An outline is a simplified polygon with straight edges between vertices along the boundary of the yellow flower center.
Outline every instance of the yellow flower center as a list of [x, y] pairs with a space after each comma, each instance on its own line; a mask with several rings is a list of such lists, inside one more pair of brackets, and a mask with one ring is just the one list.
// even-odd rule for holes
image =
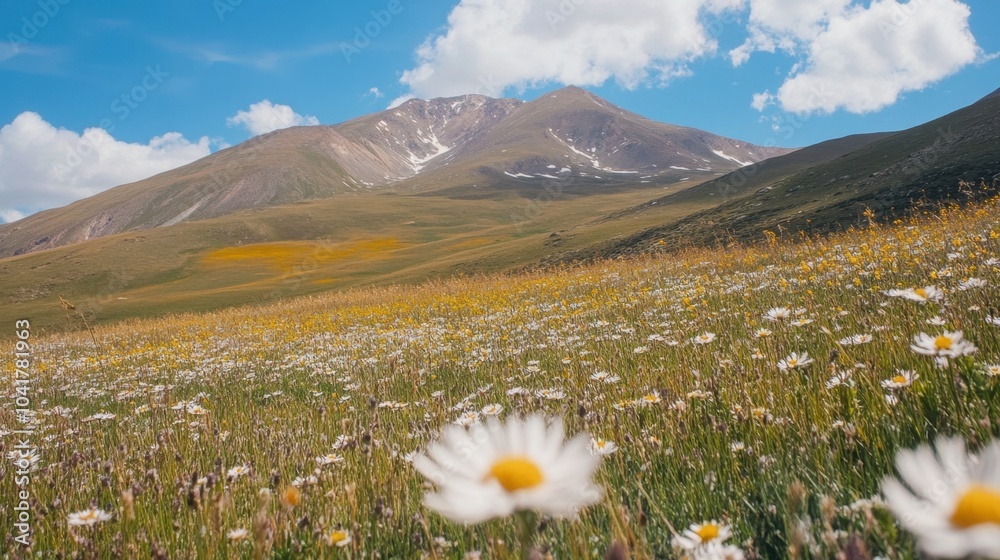
[[699, 527], [696, 533], [702, 542], [708, 542], [718, 537], [720, 533], [720, 529], [719, 526], [713, 523], [708, 523]]
[[952, 340], [948, 337], [943, 335], [938, 335], [934, 340], [934, 345], [937, 350], [946, 350], [951, 348], [952, 344]]
[[341, 542], [348, 538], [347, 532], [337, 530], [331, 533], [329, 537], [331, 544], [336, 544]]
[[543, 477], [541, 470], [532, 460], [522, 456], [511, 456], [502, 458], [492, 465], [487, 478], [495, 478], [507, 492], [511, 492], [535, 487], [542, 483]]
[[980, 485], [973, 485], [962, 495], [950, 520], [953, 525], [964, 529], [984, 524], [994, 524], [1000, 526], [1000, 490]]
[[904, 384], [908, 381], [907, 380], [904, 376], [900, 375], [897, 375], [892, 378], [893, 382], [897, 384]]
[[922, 298], [926, 299], [927, 295], [927, 293], [925, 289], [921, 288], [914, 289], [914, 293]]

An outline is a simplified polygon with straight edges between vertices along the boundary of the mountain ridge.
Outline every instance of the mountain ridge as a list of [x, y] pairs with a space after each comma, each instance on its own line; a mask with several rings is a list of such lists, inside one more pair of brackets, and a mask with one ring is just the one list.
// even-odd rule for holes
[[397, 107], [338, 124], [288, 128], [264, 134], [182, 167], [143, 180], [109, 189], [92, 197], [0, 227], [0, 258], [66, 245], [121, 232], [145, 230], [190, 221], [214, 218], [240, 211], [381, 190], [412, 193], [443, 189], [451, 193], [498, 188], [498, 193], [538, 191], [543, 180], [572, 178], [578, 183], [591, 185], [632, 183], [653, 185], [728, 171], [741, 164], [761, 160], [788, 150], [758, 147], [697, 130], [652, 121], [625, 111], [582, 89], [569, 86], [528, 102], [475, 95], [408, 101]]

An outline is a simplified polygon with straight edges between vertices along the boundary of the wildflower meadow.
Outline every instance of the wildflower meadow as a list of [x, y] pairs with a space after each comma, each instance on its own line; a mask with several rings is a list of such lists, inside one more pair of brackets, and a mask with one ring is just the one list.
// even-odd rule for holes
[[[4, 352], [30, 354], [30, 384], [7, 384], [1, 421], [0, 518], [5, 520], [5, 558], [374, 558], [493, 559], [526, 558], [1000, 558], [1000, 205], [1000, 198], [937, 209], [888, 224], [875, 222], [824, 238], [770, 233], [760, 245], [690, 250], [513, 275], [474, 277], [305, 297], [271, 305], [92, 326], [67, 311], [74, 328], [63, 334], [36, 333], [19, 345], [8, 337]], [[27, 512], [29, 547], [16, 540], [19, 511]], [[15, 380], [15, 362], [8, 359], [4, 378]]]

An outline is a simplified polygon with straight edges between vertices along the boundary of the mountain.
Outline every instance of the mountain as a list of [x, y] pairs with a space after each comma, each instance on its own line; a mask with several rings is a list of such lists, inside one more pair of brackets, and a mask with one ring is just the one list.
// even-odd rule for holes
[[231, 215], [238, 212], [353, 194], [383, 191], [477, 197], [539, 192], [547, 179], [582, 187], [658, 185], [718, 174], [789, 151], [759, 147], [693, 129], [657, 123], [621, 109], [581, 89], [570, 86], [529, 103], [474, 95], [432, 100], [410, 100], [398, 107], [333, 126], [296, 127], [265, 134], [177, 169], [138, 182], [120, 186], [61, 208], [44, 211], [0, 228], [0, 258], [76, 243], [122, 232], [132, 232]]
[[580, 88], [571, 86], [545, 95], [520, 107], [488, 132], [457, 147], [447, 155], [433, 172], [406, 182], [403, 186], [412, 191], [434, 190], [439, 194], [456, 195], [482, 193], [483, 185], [498, 185], [530, 191], [544, 181], [560, 180], [577, 187], [596, 184], [668, 184], [696, 177], [711, 176], [788, 152], [787, 149], [762, 147], [714, 135], [700, 130], [656, 122], [622, 109]]
[[[800, 157], [810, 157], [823, 143], [755, 166], [759, 173], [746, 181], [746, 185], [700, 210], [621, 238], [600, 242], [583, 250], [553, 257], [556, 261], [620, 256], [680, 244], [710, 244], [761, 238], [764, 230], [820, 233], [868, 222], [861, 214], [870, 209], [880, 221], [901, 216], [918, 204], [949, 200], [962, 201], [978, 192], [960, 190], [960, 181], [996, 185], [1000, 178], [1000, 94], [1000, 90], [969, 106], [922, 125], [881, 138], [849, 153], [799, 169], [788, 163]], [[681, 193], [646, 203], [618, 214], [648, 213], [651, 207], [663, 208], [689, 197], [710, 195], [729, 180], [724, 177]], [[769, 171], [779, 166], [786, 170], [772, 176]], [[733, 175], [749, 174], [753, 168], [744, 168]]]
[[43, 211], [12, 224], [0, 226], [0, 257], [64, 245], [126, 231], [135, 231], [227, 215], [244, 210], [280, 205], [368, 190], [417, 174], [425, 164], [443, 151], [442, 142], [459, 143], [484, 132], [522, 103], [517, 100], [470, 96], [424, 102], [413, 100], [396, 109], [334, 126], [295, 127], [265, 134], [182, 167], [135, 183], [120, 186], [64, 207]]

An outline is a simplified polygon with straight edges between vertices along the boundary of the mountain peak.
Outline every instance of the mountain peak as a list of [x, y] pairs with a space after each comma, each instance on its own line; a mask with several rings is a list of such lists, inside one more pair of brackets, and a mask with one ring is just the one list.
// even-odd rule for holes
[[998, 88], [998, 89], [989, 94], [985, 96], [982, 100], [985, 100], [1000, 97], [1000, 88]]

